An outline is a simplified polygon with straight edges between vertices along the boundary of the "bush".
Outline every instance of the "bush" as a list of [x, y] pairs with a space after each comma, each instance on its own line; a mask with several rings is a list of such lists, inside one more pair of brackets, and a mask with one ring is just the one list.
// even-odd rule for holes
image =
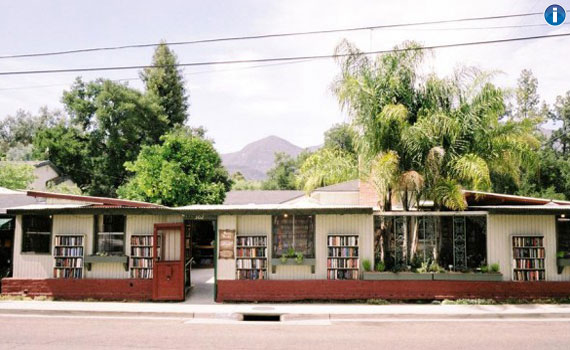
[[369, 299], [365, 301], [367, 304], [380, 305], [385, 305], [390, 304], [390, 302], [384, 299]]
[[371, 263], [369, 259], [364, 259], [362, 262], [362, 266], [365, 272], [366, 270], [367, 272], [371, 271]]
[[375, 271], [381, 272], [385, 271], [385, 267], [386, 269], [384, 262], [380, 261], [378, 262], [377, 262], [375, 267]]
[[499, 273], [500, 269], [500, 265], [497, 263], [493, 263], [495, 264], [491, 264], [489, 267], [490, 272], [495, 273]]

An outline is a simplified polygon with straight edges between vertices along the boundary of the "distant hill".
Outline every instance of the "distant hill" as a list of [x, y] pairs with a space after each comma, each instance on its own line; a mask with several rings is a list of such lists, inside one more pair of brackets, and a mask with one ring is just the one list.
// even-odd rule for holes
[[[291, 143], [286, 140], [276, 136], [270, 136], [251, 143], [247, 145], [240, 151], [221, 155], [223, 164], [231, 175], [239, 170], [248, 180], [262, 180], [266, 178], [266, 173], [274, 164], [274, 154], [277, 152], [283, 152], [295, 157], [305, 149]], [[308, 147], [313, 151], [319, 148], [320, 146]]]

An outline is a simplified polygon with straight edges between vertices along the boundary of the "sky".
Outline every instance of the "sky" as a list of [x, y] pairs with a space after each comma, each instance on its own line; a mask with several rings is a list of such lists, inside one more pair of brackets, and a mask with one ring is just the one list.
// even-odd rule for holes
[[[189, 40], [403, 23], [536, 12], [543, 12], [553, 2], [543, 1], [378, 1], [257, 0], [241, 1], [107, 1], [29, 1], [2, 1], [0, 15], [0, 55], [31, 53], [91, 47]], [[225, 153], [239, 150], [248, 143], [275, 134], [303, 148], [323, 143], [323, 133], [335, 123], [350, 121], [347, 112], [342, 110], [331, 88], [339, 69], [333, 59], [282, 64], [246, 64], [187, 68], [183, 70], [190, 101], [190, 126], [204, 126], [220, 152]], [[348, 39], [364, 51], [389, 49], [405, 40], [414, 40], [426, 46], [443, 44], [570, 32], [570, 17], [563, 25], [556, 27], [545, 25], [544, 16], [527, 17], [317, 35], [189, 45], [172, 47], [181, 63], [191, 62], [331, 54], [342, 39]], [[444, 76], [463, 64], [497, 72], [495, 83], [506, 88], [513, 88], [522, 69], [531, 69], [539, 82], [539, 95], [549, 104], [570, 89], [570, 72], [568, 65], [570, 54], [570, 37], [432, 50], [421, 70]], [[115, 80], [126, 79], [130, 87], [143, 89], [137, 70], [109, 72], [65, 73], [38, 75], [0, 76], [0, 118], [15, 114], [18, 109], [36, 112], [43, 106], [61, 110], [61, 95], [79, 74], [85, 81], [102, 77]], [[150, 64], [153, 48], [145, 48], [34, 58], [0, 59], [0, 72], [9, 71]], [[490, 27], [541, 24], [533, 27], [495, 28]], [[570, 0], [556, 2], [570, 12]]]

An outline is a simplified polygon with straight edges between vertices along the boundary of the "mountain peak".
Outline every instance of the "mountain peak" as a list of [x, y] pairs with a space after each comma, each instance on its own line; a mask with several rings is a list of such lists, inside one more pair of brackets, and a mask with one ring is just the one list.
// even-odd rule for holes
[[221, 155], [223, 164], [230, 173], [241, 172], [247, 179], [254, 180], [262, 180], [266, 178], [266, 173], [274, 164], [275, 153], [282, 152], [294, 157], [301, 153], [304, 149], [280, 137], [271, 135], [250, 143], [243, 147], [240, 151]]

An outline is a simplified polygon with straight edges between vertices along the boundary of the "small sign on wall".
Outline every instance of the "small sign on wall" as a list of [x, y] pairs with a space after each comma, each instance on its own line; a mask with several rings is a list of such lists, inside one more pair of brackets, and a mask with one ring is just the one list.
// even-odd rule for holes
[[221, 229], [219, 232], [219, 259], [234, 259], [235, 230]]

